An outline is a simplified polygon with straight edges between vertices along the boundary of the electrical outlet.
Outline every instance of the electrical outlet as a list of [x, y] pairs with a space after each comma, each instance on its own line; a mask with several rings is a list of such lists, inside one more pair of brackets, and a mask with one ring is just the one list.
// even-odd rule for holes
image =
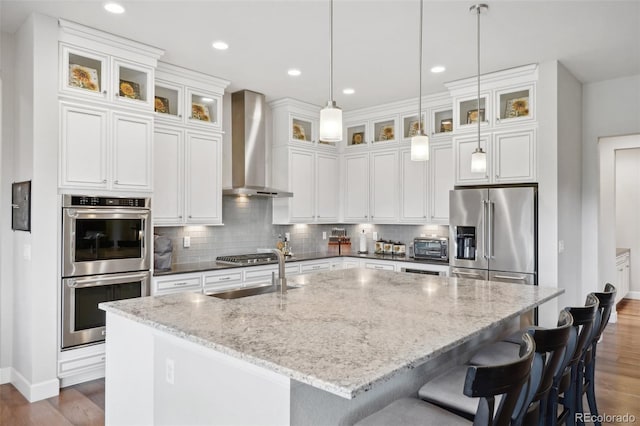
[[377, 241], [378, 239], [378, 232], [374, 231], [373, 234], [372, 238], [373, 238], [374, 241]]
[[290, 241], [290, 234], [291, 233], [287, 232], [286, 231], [285, 236], [286, 241]]
[[190, 240], [190, 236], [184, 236], [183, 239], [183, 247], [185, 248], [189, 248], [190, 246], [191, 241]]
[[323, 230], [322, 235], [322, 239], [325, 240], [326, 240], [327, 235], [325, 230], [324, 232]]
[[23, 247], [23, 259], [27, 261], [30, 261], [31, 259], [31, 245], [29, 244], [24, 244]]
[[166, 358], [166, 362], [165, 363], [166, 369], [165, 373], [166, 382], [172, 385], [174, 384], [174, 380], [175, 370], [174, 360], [169, 358]]

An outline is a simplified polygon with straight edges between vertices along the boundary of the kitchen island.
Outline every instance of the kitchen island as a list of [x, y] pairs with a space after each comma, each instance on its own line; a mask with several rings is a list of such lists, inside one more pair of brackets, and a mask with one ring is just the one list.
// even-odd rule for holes
[[451, 364], [465, 361], [473, 349], [518, 327], [520, 315], [563, 293], [560, 289], [360, 269], [350, 269], [292, 277], [288, 284], [299, 287], [283, 295], [274, 293], [233, 300], [223, 300], [199, 294], [180, 294], [112, 302], [99, 305], [107, 312], [106, 367], [106, 424], [350, 424], [399, 396], [411, 395], [431, 376]]

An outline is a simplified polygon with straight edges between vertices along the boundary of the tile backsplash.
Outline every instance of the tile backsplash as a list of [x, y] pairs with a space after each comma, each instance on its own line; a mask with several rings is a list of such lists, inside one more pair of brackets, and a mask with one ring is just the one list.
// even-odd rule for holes
[[[380, 238], [407, 243], [407, 250], [414, 237], [425, 235], [448, 236], [448, 227], [440, 225], [380, 225], [376, 224], [276, 225], [272, 225], [272, 200], [267, 198], [223, 197], [223, 226], [155, 227], [155, 234], [167, 236], [172, 240], [173, 250], [172, 264], [194, 263], [215, 260], [217, 256], [233, 254], [252, 253], [259, 248], [274, 248], [279, 236], [289, 232], [291, 249], [294, 254], [314, 253], [327, 251], [328, 238], [333, 228], [343, 228], [351, 239], [353, 252], [359, 249], [359, 238], [364, 228], [367, 239], [367, 250], [372, 253], [374, 247], [373, 232], [377, 232]], [[183, 248], [183, 239], [186, 235], [190, 237], [190, 248]], [[322, 239], [322, 232], [327, 232], [327, 240]]]

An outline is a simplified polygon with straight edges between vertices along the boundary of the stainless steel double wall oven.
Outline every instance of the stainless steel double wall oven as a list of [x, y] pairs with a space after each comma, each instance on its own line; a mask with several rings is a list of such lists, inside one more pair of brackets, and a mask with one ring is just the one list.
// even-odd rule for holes
[[103, 341], [105, 337], [105, 313], [97, 308], [101, 302], [148, 296], [150, 287], [150, 248], [152, 232], [150, 225], [150, 203], [148, 198], [124, 198], [64, 195], [62, 214], [62, 326], [61, 345], [63, 349]]

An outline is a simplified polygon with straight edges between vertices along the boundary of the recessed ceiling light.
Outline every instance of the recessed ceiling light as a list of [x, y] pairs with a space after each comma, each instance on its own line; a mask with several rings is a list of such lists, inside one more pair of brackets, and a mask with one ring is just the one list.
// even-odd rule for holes
[[218, 50], [225, 50], [229, 48], [229, 46], [226, 42], [222, 41], [216, 41], [212, 43], [213, 48], [214, 48]]
[[299, 69], [291, 68], [293, 69], [289, 69], [287, 72], [289, 76], [299, 76], [301, 75], [301, 71]]
[[343, 90], [343, 94], [350, 95], [355, 93], [355, 90], [352, 88], [346, 88], [344, 89]]
[[203, 100], [201, 101], [208, 103], [214, 102], [212, 98], [204, 97], [200, 99]]
[[446, 69], [445, 67], [441, 65], [437, 65], [437, 66], [432, 67], [430, 71], [433, 73], [440, 73], [445, 71]]
[[112, 13], [117, 14], [121, 14], [125, 12], [125, 10], [123, 6], [117, 3], [111, 2], [104, 4], [104, 9], [109, 12]]

